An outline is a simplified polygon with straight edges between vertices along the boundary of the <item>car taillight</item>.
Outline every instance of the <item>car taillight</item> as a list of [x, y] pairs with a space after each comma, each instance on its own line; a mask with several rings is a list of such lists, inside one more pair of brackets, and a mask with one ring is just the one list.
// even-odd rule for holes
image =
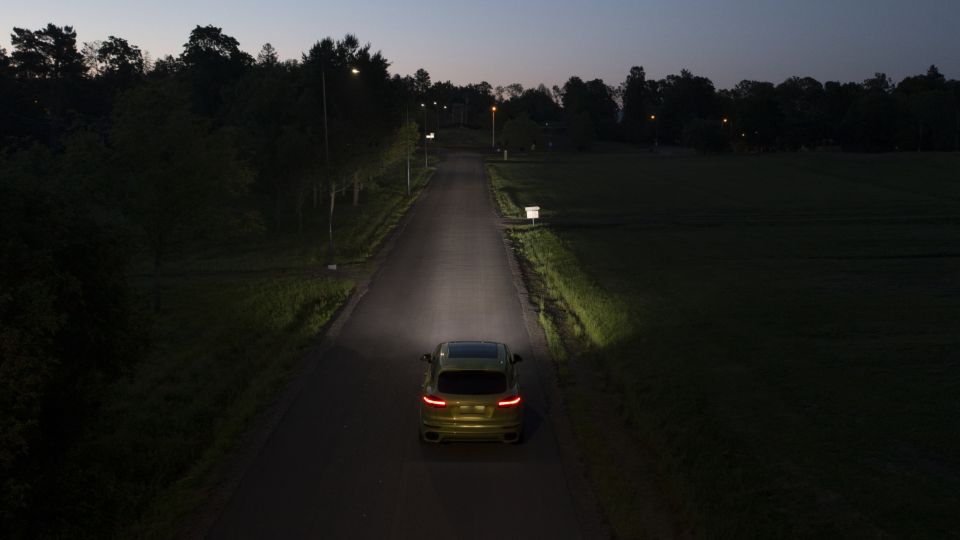
[[441, 408], [446, 407], [446, 401], [437, 397], [433, 396], [423, 395], [422, 399], [424, 403], [430, 406], [437, 407]]
[[521, 403], [521, 396], [518, 395], [513, 397], [498, 401], [498, 407], [504, 408], [511, 407], [515, 407]]

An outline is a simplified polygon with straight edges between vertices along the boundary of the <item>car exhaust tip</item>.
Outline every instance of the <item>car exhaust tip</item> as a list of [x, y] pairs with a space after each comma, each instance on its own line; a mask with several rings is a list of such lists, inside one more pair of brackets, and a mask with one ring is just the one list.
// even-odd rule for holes
[[438, 441], [439, 439], [439, 434], [435, 432], [427, 432], [423, 435], [425, 439], [431, 441]]

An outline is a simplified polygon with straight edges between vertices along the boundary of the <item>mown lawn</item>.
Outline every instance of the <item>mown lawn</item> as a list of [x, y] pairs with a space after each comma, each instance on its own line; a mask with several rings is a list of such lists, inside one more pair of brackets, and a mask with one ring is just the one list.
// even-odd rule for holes
[[204, 245], [182, 254], [164, 267], [162, 278], [162, 307], [160, 313], [150, 313], [151, 287], [147, 263], [132, 268], [131, 281], [143, 300], [144, 319], [149, 326], [147, 353], [126, 376], [106, 390], [100, 407], [56, 471], [62, 489], [46, 505], [50, 511], [43, 535], [68, 538], [135, 537], [140, 538], [171, 538], [182, 532], [183, 520], [203, 504], [227, 457], [234, 451], [253, 418], [277, 396], [324, 328], [353, 290], [356, 265], [371, 256], [428, 182], [431, 171], [418, 166], [413, 170], [411, 197], [406, 196], [403, 170], [363, 191], [360, 205], [352, 207], [349, 192], [338, 198], [335, 226], [340, 275], [326, 272], [326, 205], [307, 221], [304, 232]]
[[[640, 154], [564, 155], [489, 163], [492, 179], [510, 206], [541, 205], [544, 225], [514, 231], [523, 253], [571, 315], [584, 351], [575, 360], [602, 370], [619, 397], [622, 417], [644, 444], [656, 449], [658, 471], [683, 506], [683, 517], [699, 537], [853, 536], [946, 537], [960, 531], [960, 399], [960, 364], [960, 159], [960, 155], [791, 155], [675, 157]], [[608, 515], [621, 537], [632, 537], [630, 505], [600, 490]], [[614, 465], [595, 460], [590, 466], [601, 477]]]

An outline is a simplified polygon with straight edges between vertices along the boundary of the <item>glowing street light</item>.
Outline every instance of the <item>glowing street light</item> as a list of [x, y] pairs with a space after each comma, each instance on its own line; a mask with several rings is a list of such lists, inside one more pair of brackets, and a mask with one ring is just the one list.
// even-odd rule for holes
[[424, 113], [424, 133], [425, 137], [424, 142], [424, 148], [425, 168], [428, 167], [428, 160], [426, 132], [427, 116], [425, 105], [425, 103], [421, 103], [421, 107]]
[[[328, 224], [329, 240], [329, 248], [327, 254], [327, 268], [331, 270], [336, 270], [337, 266], [334, 257], [333, 222], [335, 187], [329, 172], [330, 159], [329, 154], [329, 141], [327, 115], [325, 73], [325, 64], [321, 54], [322, 95], [323, 108], [324, 143], [325, 155], [325, 164], [330, 184], [330, 203]], [[352, 68], [351, 72], [354, 76], [361, 72], [356, 68]]]
[[655, 122], [657, 118], [655, 114], [651, 114], [649, 117], [652, 122], [654, 122], [655, 132], [655, 137], [654, 146], [658, 148], [658, 122]]
[[492, 114], [492, 130], [491, 147], [495, 149], [495, 114], [497, 109], [496, 106], [492, 106], [491, 110]]

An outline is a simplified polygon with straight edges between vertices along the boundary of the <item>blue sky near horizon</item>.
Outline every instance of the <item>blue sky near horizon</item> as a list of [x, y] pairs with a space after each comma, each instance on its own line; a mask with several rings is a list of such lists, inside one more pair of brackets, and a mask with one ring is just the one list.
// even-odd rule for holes
[[192, 27], [212, 23], [239, 40], [242, 48], [255, 56], [264, 42], [272, 42], [282, 58], [297, 58], [319, 38], [353, 33], [387, 56], [393, 73], [408, 74], [423, 66], [435, 81], [450, 80], [457, 85], [485, 80], [495, 86], [518, 82], [525, 86], [562, 84], [571, 74], [619, 85], [632, 65], [643, 65], [649, 77], [660, 78], [685, 68], [712, 79], [718, 88], [728, 88], [744, 79], [780, 82], [790, 75], [811, 76], [821, 80], [861, 81], [882, 70], [896, 81], [936, 64], [948, 78], [960, 78], [960, 0], [593, 0], [528, 0], [523, 2], [440, 0], [321, 2], [295, 0], [251, 1], [197, 1], [171, 0], [161, 3], [126, 2], [115, 0], [56, 1], [36, 0], [0, 6], [0, 47], [10, 48], [9, 34], [14, 26], [37, 29], [49, 22], [76, 27], [79, 42], [121, 36], [155, 57], [180, 53]]

